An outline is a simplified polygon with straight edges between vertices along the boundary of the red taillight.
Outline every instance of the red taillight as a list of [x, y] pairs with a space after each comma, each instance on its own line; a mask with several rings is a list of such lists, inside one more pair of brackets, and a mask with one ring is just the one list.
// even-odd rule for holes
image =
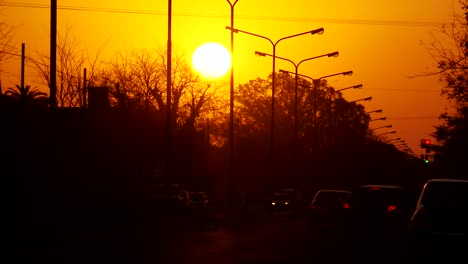
[[343, 206], [345, 209], [349, 209], [350, 207], [348, 203], [344, 203]]
[[382, 188], [378, 187], [370, 187], [370, 190], [379, 190]]
[[398, 208], [394, 205], [390, 205], [388, 208], [388, 212], [392, 212], [396, 210]]

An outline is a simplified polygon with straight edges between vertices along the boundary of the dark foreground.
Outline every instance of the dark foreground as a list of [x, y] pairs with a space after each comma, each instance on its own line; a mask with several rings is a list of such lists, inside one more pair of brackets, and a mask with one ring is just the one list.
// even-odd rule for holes
[[416, 256], [410, 257], [407, 251], [403, 240], [381, 238], [378, 234], [370, 238], [346, 235], [346, 231], [338, 230], [334, 226], [309, 227], [304, 216], [285, 213], [276, 213], [272, 216], [263, 216], [195, 223], [188, 221], [176, 223], [158, 229], [144, 230], [120, 230], [122, 231], [68, 235], [57, 239], [41, 239], [18, 241], [9, 244], [6, 255], [9, 259], [5, 263], [153, 263], [166, 264], [190, 263], [219, 264], [250, 263], [254, 264], [271, 263], [397, 263], [459, 263], [458, 261], [450, 262], [448, 257], [435, 258]]

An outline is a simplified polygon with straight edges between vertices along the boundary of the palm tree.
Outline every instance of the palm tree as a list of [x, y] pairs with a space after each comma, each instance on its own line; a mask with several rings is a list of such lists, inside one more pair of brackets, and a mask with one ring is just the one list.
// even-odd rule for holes
[[46, 103], [47, 105], [48, 99], [47, 94], [38, 90], [37, 88], [32, 89], [29, 85], [22, 87], [18, 85], [16, 85], [16, 89], [14, 88], [9, 88], [5, 91], [5, 95], [11, 97], [21, 105], [24, 106], [42, 104]]

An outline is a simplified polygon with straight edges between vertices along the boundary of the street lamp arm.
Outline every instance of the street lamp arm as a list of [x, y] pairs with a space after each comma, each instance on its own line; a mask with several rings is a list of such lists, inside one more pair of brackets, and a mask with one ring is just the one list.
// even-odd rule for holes
[[392, 131], [384, 133], [377, 135], [376, 134], [377, 137], [383, 135], [390, 134], [394, 134], [398, 131], [393, 130], [395, 131]]
[[280, 38], [281, 39], [278, 39], [274, 45], [278, 44], [281, 41], [286, 39], [291, 38], [298, 36], [304, 35], [309, 33], [313, 35], [316, 34], [323, 34], [324, 30], [323, 28], [318, 28], [320, 29], [317, 29], [309, 31], [296, 34]]
[[274, 47], [278, 42], [274, 43], [270, 38], [264, 36], [249, 32], [238, 29], [233, 28], [228, 26], [226, 26], [226, 29], [233, 31], [234, 33], [238, 33], [239, 32], [254, 36], [268, 40]]
[[[294, 66], [296, 68], [299, 66], [297, 65], [296, 64], [296, 63], [289, 59], [283, 57], [277, 56], [275, 55], [274, 57], [278, 59], [279, 59], [291, 62]], [[273, 57], [273, 55], [257, 51], [255, 51], [255, 54], [259, 56], [265, 57], [266, 56]]]
[[339, 54], [339, 52], [335, 51], [337, 52], [334, 52], [330, 53], [317, 56], [309, 58], [307, 58], [301, 61], [297, 64], [297, 67], [304, 62], [318, 58], [325, 57], [325, 56], [330, 57], [337, 57]]
[[361, 101], [368, 101], [372, 100], [372, 97], [367, 97], [365, 98], [353, 101], [349, 102], [351, 103], [355, 103]]
[[359, 85], [355, 85], [348, 87], [340, 89], [339, 89], [333, 92], [338, 92], [349, 89], [359, 89], [363, 87], [363, 85], [361, 84], [357, 84]]
[[341, 75], [352, 75], [353, 73], [353, 71], [344, 71], [346, 72], [342, 72], [329, 75], [323, 76], [316, 80], [319, 80], [334, 76]]

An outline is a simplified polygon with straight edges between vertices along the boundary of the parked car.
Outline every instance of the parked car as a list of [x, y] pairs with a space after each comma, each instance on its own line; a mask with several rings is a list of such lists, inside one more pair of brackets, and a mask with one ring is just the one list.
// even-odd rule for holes
[[320, 190], [316, 192], [314, 197], [306, 211], [309, 225], [314, 226], [322, 227], [325, 225], [329, 226], [340, 227], [348, 221], [349, 221], [349, 208], [350, 210], [349, 200], [351, 193], [350, 191], [340, 190]]
[[404, 236], [411, 212], [412, 206], [410, 193], [403, 187], [391, 185], [362, 185], [352, 191], [349, 202], [351, 209], [351, 219], [354, 230], [358, 236], [365, 235], [384, 237]]

